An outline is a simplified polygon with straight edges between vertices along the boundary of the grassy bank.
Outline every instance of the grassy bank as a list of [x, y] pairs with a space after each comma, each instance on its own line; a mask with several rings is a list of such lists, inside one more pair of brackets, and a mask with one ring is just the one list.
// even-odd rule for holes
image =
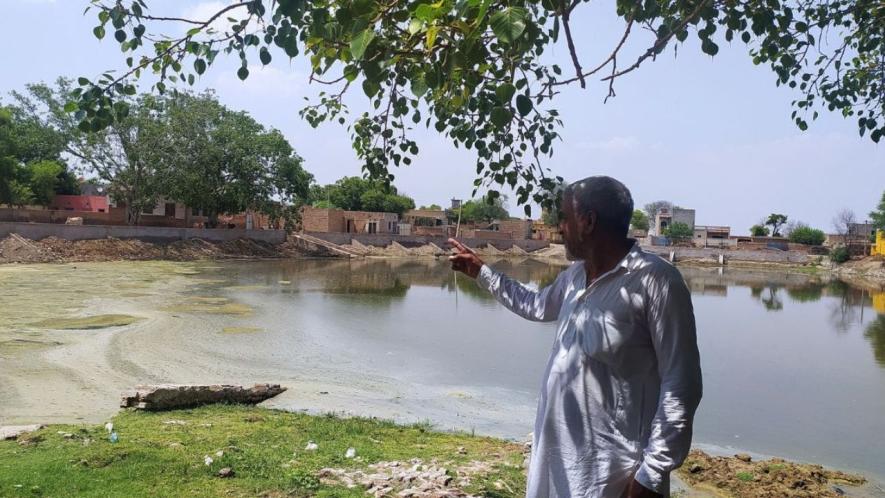
[[[398, 461], [418, 471], [443, 468], [452, 479], [450, 486], [471, 494], [498, 497], [523, 496], [524, 484], [522, 446], [490, 438], [431, 432], [424, 426], [401, 426], [385, 421], [315, 416], [242, 406], [211, 406], [197, 409], [158, 413], [121, 412], [112, 420], [120, 440], [112, 444], [103, 426], [51, 426], [13, 441], [0, 442], [0, 496], [113, 496], [278, 497], [287, 496], [366, 497], [363, 486], [350, 487], [319, 478], [321, 468], [336, 468], [346, 473], [366, 469], [377, 462]], [[222, 468], [232, 468], [234, 476], [225, 478], [217, 475]], [[356, 458], [345, 457], [348, 448], [356, 449]], [[311, 440], [319, 447], [311, 452], [305, 449]], [[213, 459], [207, 466], [206, 455]]]

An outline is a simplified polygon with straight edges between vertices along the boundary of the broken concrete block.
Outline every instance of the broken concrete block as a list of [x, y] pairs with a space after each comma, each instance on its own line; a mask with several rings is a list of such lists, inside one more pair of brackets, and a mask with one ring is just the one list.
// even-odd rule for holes
[[124, 408], [133, 408], [137, 410], [156, 411], [193, 407], [201, 405], [219, 403], [246, 404], [257, 404], [283, 392], [287, 389], [277, 384], [257, 384], [250, 388], [236, 385], [183, 385], [165, 384], [149, 386], [137, 386], [135, 390], [123, 395], [120, 406]]

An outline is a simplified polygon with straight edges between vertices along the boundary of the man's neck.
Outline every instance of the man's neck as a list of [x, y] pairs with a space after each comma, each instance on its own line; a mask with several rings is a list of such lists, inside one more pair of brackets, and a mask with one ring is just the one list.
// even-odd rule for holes
[[586, 276], [586, 281], [588, 286], [602, 275], [610, 271], [623, 259], [633, 246], [634, 241], [630, 239], [624, 238], [622, 239], [604, 239], [600, 240], [590, 248], [585, 258], [583, 257]]

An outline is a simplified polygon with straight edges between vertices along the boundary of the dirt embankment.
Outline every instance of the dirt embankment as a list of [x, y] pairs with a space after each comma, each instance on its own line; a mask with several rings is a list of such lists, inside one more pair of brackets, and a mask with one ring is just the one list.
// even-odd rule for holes
[[164, 260], [183, 261], [207, 259], [260, 258], [285, 258], [305, 256], [313, 256], [289, 241], [276, 245], [248, 239], [241, 239], [219, 243], [214, 243], [199, 239], [192, 239], [167, 243], [154, 243], [131, 239], [104, 239], [72, 241], [51, 237], [37, 241], [24, 238], [14, 233], [0, 240], [0, 264], [9, 263], [81, 262], [88, 261], [143, 260]]
[[879, 491], [862, 476], [824, 468], [820, 465], [795, 463], [776, 458], [757, 462], [753, 461], [749, 455], [739, 454], [732, 457], [713, 456], [695, 449], [690, 454], [678, 472], [680, 477], [697, 492], [706, 492], [713, 496], [744, 498], [779, 498], [783, 497], [834, 498], [842, 496], [880, 496]]

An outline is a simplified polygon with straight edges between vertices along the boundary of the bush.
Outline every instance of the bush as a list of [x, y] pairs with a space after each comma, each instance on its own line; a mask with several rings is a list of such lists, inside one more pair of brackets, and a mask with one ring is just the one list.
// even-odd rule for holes
[[682, 242], [693, 239], [693, 229], [687, 224], [680, 222], [674, 222], [669, 227], [664, 230], [664, 235], [676, 242]]
[[792, 230], [790, 234], [789, 239], [791, 242], [808, 245], [817, 246], [822, 245], [826, 238], [824, 231], [806, 226], [800, 226]]
[[839, 246], [831, 251], [830, 256], [831, 260], [835, 262], [840, 264], [845, 262], [850, 259], [850, 254], [846, 246]]

